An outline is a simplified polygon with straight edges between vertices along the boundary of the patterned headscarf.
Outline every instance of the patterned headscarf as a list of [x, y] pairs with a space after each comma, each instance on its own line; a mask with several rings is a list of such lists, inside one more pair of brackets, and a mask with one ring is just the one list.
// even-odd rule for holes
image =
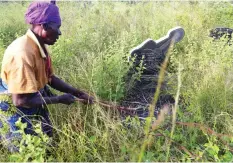
[[25, 15], [25, 19], [28, 24], [45, 24], [51, 22], [53, 22], [57, 24], [61, 25], [61, 20], [59, 12], [59, 8], [55, 5], [55, 1], [51, 1], [51, 3], [40, 1], [34, 1], [36, 2], [32, 2], [28, 8], [28, 9]]

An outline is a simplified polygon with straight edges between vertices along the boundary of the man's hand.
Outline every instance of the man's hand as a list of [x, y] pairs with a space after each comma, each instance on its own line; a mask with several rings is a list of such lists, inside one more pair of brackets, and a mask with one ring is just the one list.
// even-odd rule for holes
[[[51, 82], [49, 84], [51, 87], [59, 91], [69, 93], [76, 97], [80, 99], [84, 99], [83, 100], [82, 102], [85, 104], [93, 104], [94, 102], [94, 98], [91, 96], [90, 96], [82, 91], [73, 87], [54, 75], [51, 78]], [[64, 102], [66, 102], [65, 100]]]
[[57, 96], [58, 100], [58, 102], [64, 104], [69, 105], [75, 102], [75, 97], [72, 95], [68, 93], [66, 94], [62, 94], [64, 95]]
[[93, 104], [94, 102], [94, 97], [90, 96], [87, 94], [83, 92], [82, 95], [81, 94], [78, 98], [85, 100], [81, 102], [85, 103], [83, 104]]

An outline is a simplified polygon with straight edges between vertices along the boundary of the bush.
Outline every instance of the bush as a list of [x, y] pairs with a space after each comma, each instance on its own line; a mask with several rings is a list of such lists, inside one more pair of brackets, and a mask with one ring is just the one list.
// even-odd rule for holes
[[[182, 82], [177, 117], [178, 122], [196, 123], [202, 124], [190, 127], [177, 124], [173, 134], [170, 133], [172, 128], [171, 117], [167, 116], [157, 129], [149, 133], [151, 139], [148, 145], [142, 150], [145, 138], [144, 125], [136, 118], [126, 118], [123, 123], [118, 113], [112, 110], [103, 108], [96, 104], [92, 106], [85, 106], [77, 104], [71, 106], [57, 105], [50, 106], [53, 123], [56, 133], [54, 139], [57, 145], [51, 149], [51, 156], [49, 161], [138, 161], [139, 153], [142, 152], [142, 161], [232, 161], [231, 139], [232, 129], [232, 75], [232, 47], [224, 46], [225, 40], [214, 42], [208, 37], [209, 30], [219, 25], [231, 27], [232, 6], [228, 3], [208, 2], [137, 2], [133, 3], [123, 2], [57, 2], [60, 9], [63, 23], [61, 29], [63, 34], [57, 43], [51, 47], [53, 63], [56, 74], [74, 86], [95, 94], [98, 98], [118, 102], [124, 97], [124, 83], [123, 78], [130, 66], [125, 62], [131, 49], [148, 38], [157, 39], [165, 35], [170, 28], [179, 25], [185, 29], [186, 34], [183, 40], [175, 46], [171, 53], [170, 63], [167, 72], [169, 79], [170, 93], [174, 95], [177, 93], [177, 76], [181, 75]], [[17, 37], [25, 33], [27, 27], [24, 23], [23, 16], [28, 4], [8, 2], [0, 4], [0, 17], [2, 21], [0, 28], [0, 51], [3, 55], [4, 49]], [[5, 156], [10, 154], [3, 149], [1, 153]], [[181, 73], [178, 73], [179, 64], [182, 68]], [[221, 136], [212, 133], [220, 133], [226, 136]], [[4, 156], [0, 161], [7, 161]], [[203, 126], [208, 126], [212, 130], [209, 130]], [[45, 162], [47, 157], [43, 156]]]

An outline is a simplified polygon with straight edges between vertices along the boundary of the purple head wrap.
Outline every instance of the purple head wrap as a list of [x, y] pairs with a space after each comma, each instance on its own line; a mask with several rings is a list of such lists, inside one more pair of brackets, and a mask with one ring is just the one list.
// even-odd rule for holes
[[50, 3], [41, 1], [37, 1], [39, 2], [32, 2], [28, 8], [28, 9], [25, 15], [25, 19], [28, 24], [44, 24], [48, 23], [53, 22], [57, 24], [61, 25], [61, 20], [58, 7], [55, 5], [55, 1]]

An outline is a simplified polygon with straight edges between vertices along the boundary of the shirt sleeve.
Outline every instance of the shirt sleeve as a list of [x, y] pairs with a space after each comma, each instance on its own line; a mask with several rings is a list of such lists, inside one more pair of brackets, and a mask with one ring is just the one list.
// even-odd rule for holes
[[5, 69], [3, 73], [1, 74], [5, 76], [6, 82], [8, 85], [8, 92], [14, 94], [34, 93], [38, 91], [37, 84], [38, 86], [37, 81], [35, 75], [34, 63], [33, 60], [32, 55], [27, 54], [27, 53], [23, 51], [16, 55], [14, 55], [12, 56], [5, 65]]

